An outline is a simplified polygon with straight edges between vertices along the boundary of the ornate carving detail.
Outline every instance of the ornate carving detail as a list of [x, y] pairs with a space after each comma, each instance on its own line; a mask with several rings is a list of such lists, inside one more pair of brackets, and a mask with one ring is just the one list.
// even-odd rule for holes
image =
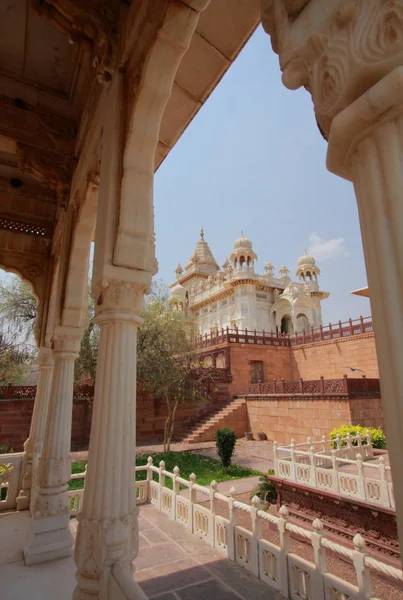
[[320, 518], [326, 530], [351, 541], [351, 530], [358, 532], [363, 536], [368, 547], [384, 555], [399, 558], [399, 547], [395, 515], [386, 509], [378, 508], [375, 515], [372, 507], [362, 505], [358, 506], [347, 499], [337, 498], [332, 494], [320, 494], [315, 490], [309, 490], [309, 493], [283, 482], [281, 484], [276, 481], [276, 485], [278, 493], [277, 503], [285, 504], [292, 515], [300, 520], [311, 524], [315, 518]]
[[26, 275], [28, 279], [34, 279], [42, 275], [44, 271], [44, 267], [43, 263], [31, 263], [25, 268], [24, 272]]
[[126, 568], [133, 572], [132, 561], [137, 557], [139, 536], [138, 527], [138, 509], [136, 506], [131, 513], [120, 519], [113, 519], [93, 520], [85, 518], [81, 513], [77, 517], [80, 522], [77, 533], [74, 554], [75, 563], [79, 566], [77, 577], [79, 584], [75, 591], [74, 599], [87, 598], [86, 592], [93, 593], [96, 586], [101, 584], [100, 578], [105, 569], [118, 561], [122, 561]]
[[73, 122], [58, 116], [44, 113], [21, 101], [18, 107], [14, 99], [1, 95], [0, 98], [0, 133], [18, 141], [33, 145], [53, 152], [71, 156], [74, 152], [75, 127]]
[[62, 157], [53, 153], [40, 150], [28, 145], [18, 143], [17, 152], [18, 165], [21, 171], [36, 178], [44, 185], [56, 190], [58, 201], [61, 206], [66, 206], [68, 201], [71, 180], [73, 172], [73, 160], [67, 157]]
[[320, 30], [312, 32], [301, 47], [292, 46], [293, 37], [291, 34], [292, 22], [289, 12], [289, 3], [284, 0], [273, 2], [262, 0], [262, 21], [266, 30], [272, 37], [273, 48], [280, 54], [280, 60], [283, 70], [283, 84], [292, 89], [304, 86], [311, 92], [318, 124], [326, 137], [329, 132], [332, 120], [337, 114], [398, 65], [403, 63], [403, 4], [401, 0], [341, 0], [333, 11], [330, 3], [324, 9], [325, 15]]
[[69, 456], [62, 458], [40, 458], [40, 462], [37, 477], [37, 481], [38, 493], [35, 498], [33, 505], [33, 513], [34, 517], [39, 518], [68, 514], [70, 510], [69, 505], [69, 499], [67, 489], [71, 473], [71, 460]]
[[72, 43], [79, 43], [85, 51], [91, 52], [93, 65], [96, 70], [98, 80], [102, 83], [110, 83], [115, 67], [116, 51], [116, 26], [119, 2], [114, 1], [104, 2], [100, 1], [96, 2], [85, 0], [31, 0], [32, 7], [38, 14], [47, 18], [61, 31], [67, 35]]
[[102, 312], [105, 310], [115, 310], [132, 312], [137, 315], [141, 314], [142, 310], [144, 295], [147, 291], [146, 285], [135, 282], [130, 282], [115, 280], [105, 280], [100, 284], [93, 285], [93, 296], [97, 304], [96, 308], [97, 312]]
[[77, 328], [76, 332], [74, 328], [67, 329], [66, 327], [67, 331], [61, 332], [58, 331], [55, 335], [53, 339], [53, 348], [54, 352], [63, 353], [67, 353], [71, 354], [71, 358], [74, 359], [78, 356], [79, 353], [82, 335], [82, 331]]

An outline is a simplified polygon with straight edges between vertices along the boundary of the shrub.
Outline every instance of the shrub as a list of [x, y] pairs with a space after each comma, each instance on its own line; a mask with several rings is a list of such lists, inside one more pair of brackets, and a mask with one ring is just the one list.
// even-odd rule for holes
[[13, 453], [14, 451], [10, 444], [8, 443], [4, 443], [6, 444], [0, 444], [0, 454], [6, 454]]
[[[363, 427], [358, 425], [356, 426], [351, 426], [343, 425], [343, 426], [336, 428], [331, 431], [329, 435], [331, 439], [335, 439], [337, 434], [339, 434], [341, 438], [345, 438], [349, 432], [353, 438], [359, 432], [365, 443], [364, 439], [366, 435], [366, 431], [368, 430], [370, 434], [372, 446], [376, 449], [386, 449], [386, 440], [385, 435], [382, 429], [370, 428]], [[343, 442], [343, 445], [346, 445], [346, 442]]]
[[234, 431], [228, 428], [218, 429], [215, 437], [218, 454], [221, 461], [224, 473], [225, 471], [226, 473], [228, 468], [231, 464], [232, 456], [235, 448], [236, 442], [236, 436]]
[[259, 497], [262, 502], [268, 502], [272, 504], [276, 503], [277, 498], [277, 494], [275, 486], [270, 480], [270, 475], [274, 475], [274, 470], [269, 470], [267, 475], [262, 475], [259, 480], [259, 483], [256, 487], [251, 494], [251, 499], [255, 494]]

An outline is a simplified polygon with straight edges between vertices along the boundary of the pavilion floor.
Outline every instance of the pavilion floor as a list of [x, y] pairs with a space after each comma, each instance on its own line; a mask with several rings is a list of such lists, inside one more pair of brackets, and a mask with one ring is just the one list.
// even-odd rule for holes
[[[161, 600], [197, 600], [209, 597], [215, 600], [282, 600], [280, 595], [237, 564], [228, 560], [196, 536], [188, 532], [179, 524], [170, 520], [151, 505], [140, 506], [140, 548], [139, 555], [135, 562], [136, 570], [136, 579], [149, 597]], [[27, 567], [23, 563], [22, 548], [29, 529], [29, 518], [27, 512], [5, 514], [0, 519], [0, 567], [1, 597], [7, 600], [21, 600], [26, 597], [32, 600], [71, 600], [75, 584], [75, 565], [72, 557]], [[71, 531], [75, 534], [77, 520], [71, 519]]]

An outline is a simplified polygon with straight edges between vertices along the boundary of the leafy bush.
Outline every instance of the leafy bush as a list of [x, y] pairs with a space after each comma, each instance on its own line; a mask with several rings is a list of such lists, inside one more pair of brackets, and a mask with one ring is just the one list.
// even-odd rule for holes
[[13, 453], [14, 451], [10, 444], [8, 443], [4, 443], [6, 444], [0, 444], [0, 454], [6, 454]]
[[274, 475], [274, 470], [269, 470], [267, 475], [262, 475], [259, 480], [259, 483], [256, 487], [251, 494], [251, 499], [255, 494], [259, 497], [262, 502], [268, 502], [272, 504], [276, 503], [277, 498], [277, 494], [275, 486], [270, 480], [270, 475]]
[[221, 461], [224, 473], [226, 472], [231, 463], [236, 443], [236, 436], [234, 431], [228, 428], [218, 429], [215, 437], [218, 454]]
[[[330, 439], [335, 439], [338, 433], [341, 438], [345, 438], [349, 432], [352, 437], [353, 437], [360, 433], [364, 443], [366, 443], [364, 438], [365, 438], [367, 429], [369, 431], [373, 448], [378, 449], [387, 449], [385, 435], [382, 429], [370, 428], [363, 427], [358, 425], [356, 426], [350, 426], [344, 425], [334, 429], [330, 433]], [[343, 445], [346, 445], [346, 442], [343, 442]]]

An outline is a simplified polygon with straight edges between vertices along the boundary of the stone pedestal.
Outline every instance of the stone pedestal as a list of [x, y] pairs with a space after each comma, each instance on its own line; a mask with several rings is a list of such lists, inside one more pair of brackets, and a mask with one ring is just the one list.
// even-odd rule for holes
[[33, 469], [34, 456], [41, 453], [45, 429], [53, 371], [53, 351], [49, 348], [41, 347], [39, 351], [39, 367], [37, 387], [32, 417], [29, 437], [24, 444], [25, 454], [23, 460], [22, 473], [23, 471], [21, 490], [17, 498], [17, 510], [24, 510], [28, 509], [30, 505], [32, 481], [35, 476]]
[[132, 562], [137, 554], [138, 544], [137, 512], [135, 494], [135, 453], [136, 383], [136, 343], [144, 290], [137, 284], [111, 280], [99, 295], [102, 304], [98, 306], [99, 313], [96, 320], [100, 328], [100, 337], [92, 423], [85, 488], [82, 511], [79, 515], [79, 522], [75, 550], [75, 559], [78, 569], [76, 577], [78, 584], [73, 597], [77, 600], [95, 600], [108, 597], [105, 593], [110, 588], [111, 568], [114, 563], [119, 562], [132, 573]]
[[399, 536], [403, 556], [403, 479], [398, 476], [403, 452], [403, 202], [403, 67], [398, 67], [382, 79], [335, 118], [331, 127], [327, 163], [330, 170], [354, 183], [357, 199], [369, 287], [381, 383], [381, 389], [388, 447], [394, 480], [394, 489]]
[[37, 478], [33, 486], [36, 491], [31, 503], [32, 519], [32, 531], [24, 552], [26, 565], [41, 562], [72, 555], [73, 540], [69, 528], [69, 502], [67, 489], [71, 474], [70, 448], [74, 369], [74, 363], [79, 351], [81, 333], [67, 332], [54, 337], [54, 370], [42, 454], [39, 460]]

